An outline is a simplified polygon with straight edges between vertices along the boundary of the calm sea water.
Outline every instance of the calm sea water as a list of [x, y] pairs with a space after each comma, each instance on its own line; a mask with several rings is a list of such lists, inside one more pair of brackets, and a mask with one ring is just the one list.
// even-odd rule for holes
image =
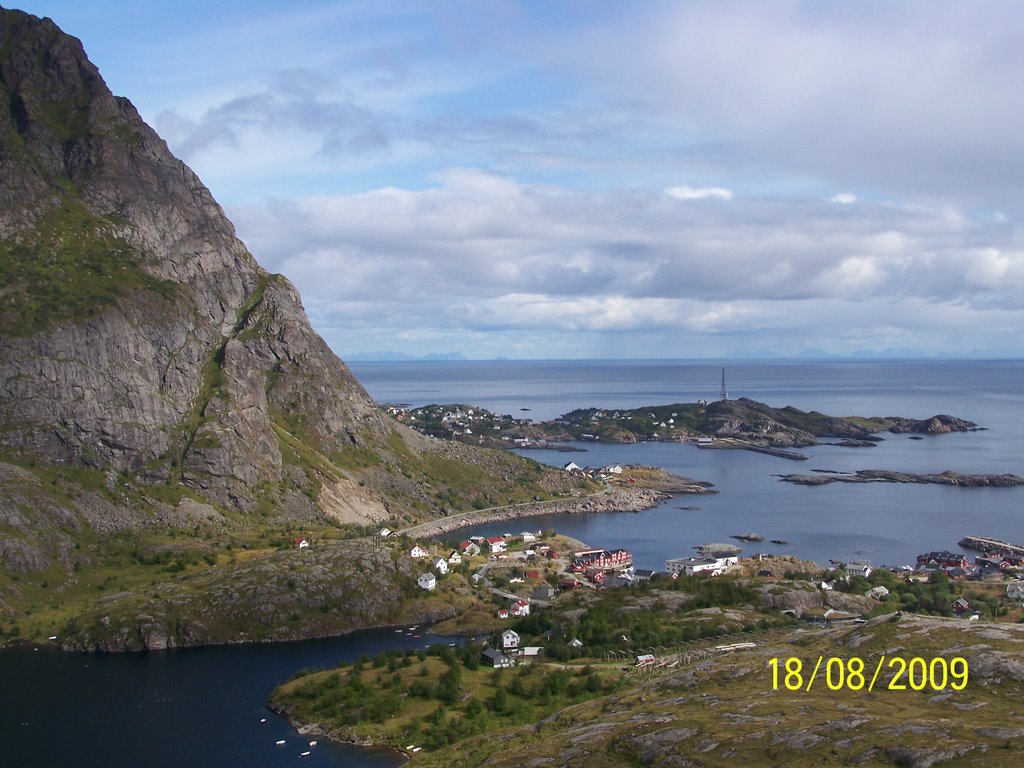
[[[778, 407], [787, 405], [837, 415], [926, 417], [945, 412], [974, 421], [987, 431], [929, 437], [918, 442], [904, 435], [888, 435], [877, 447], [854, 449], [822, 444], [802, 451], [810, 460], [798, 462], [742, 451], [709, 451], [675, 443], [577, 444], [586, 454], [526, 450], [521, 454], [559, 467], [569, 460], [597, 466], [613, 463], [651, 464], [715, 485], [718, 496], [679, 497], [638, 515], [548, 516], [521, 523], [523, 527], [553, 528], [591, 544], [630, 548], [639, 567], [662, 568], [667, 558], [690, 555], [697, 544], [733, 541], [730, 536], [752, 532], [790, 543], [745, 545], [745, 551], [789, 553], [824, 564], [831, 559], [867, 558], [877, 565], [912, 563], [918, 553], [935, 549], [958, 550], [957, 540], [970, 533], [1024, 542], [1024, 489], [962, 489], [928, 485], [842, 484], [808, 488], [781, 482], [776, 475], [822, 469], [849, 471], [878, 468], [919, 472], [1024, 473], [1024, 361], [977, 362], [695, 363], [671, 361], [498, 361], [428, 363], [358, 363], [352, 368], [376, 400], [420, 405], [451, 402], [468, 403], [522, 418], [549, 419], [579, 407], [628, 408], [718, 398], [723, 366], [730, 398], [749, 397]], [[475, 528], [486, 535], [502, 532], [506, 524]]]
[[[896, 485], [800, 487], [778, 482], [776, 474], [822, 468], [848, 470], [877, 467], [917, 471], [1024, 472], [1024, 362], [920, 363], [738, 364], [725, 364], [730, 395], [836, 414], [928, 416], [948, 412], [987, 426], [989, 431], [914, 440], [892, 435], [877, 448], [855, 450], [822, 445], [806, 451], [811, 461], [798, 463], [740, 451], [704, 451], [688, 446], [652, 442], [633, 446], [587, 444], [588, 454], [529, 452], [530, 457], [559, 466], [569, 459], [595, 465], [613, 462], [651, 464], [716, 484], [719, 496], [681, 497], [639, 515], [536, 518], [515, 527], [552, 527], [590, 543], [631, 548], [640, 567], [660, 568], [667, 557], [689, 554], [693, 545], [751, 531], [793, 542], [788, 546], [758, 545], [821, 561], [858, 555], [880, 563], [901, 564], [925, 549], [955, 549], [958, 538], [976, 532], [1024, 542], [1024, 489], [973, 489]], [[113, 766], [276, 766], [300, 764], [356, 768], [392, 766], [401, 762], [393, 753], [344, 747], [321, 741], [308, 758], [299, 758], [309, 743], [264, 707], [267, 694], [301, 667], [329, 665], [379, 649], [428, 643], [386, 630], [359, 633], [340, 639], [276, 645], [215, 648], [127, 655], [63, 654], [46, 649], [0, 652], [0, 765], [98, 768]], [[356, 363], [351, 368], [377, 400], [413, 403], [465, 402], [521, 417], [550, 418], [584, 405], [619, 408], [717, 398], [721, 363], [617, 362]]]
[[362, 631], [342, 638], [269, 645], [219, 647], [133, 654], [69, 654], [46, 648], [37, 650], [21, 648], [0, 653], [0, 765], [15, 767], [127, 768], [140, 765], [149, 768], [269, 768], [298, 765], [356, 768], [393, 768], [405, 761], [396, 752], [339, 745], [320, 739], [315, 747], [264, 706], [269, 693], [303, 667], [328, 667], [388, 648], [421, 648], [432, 642], [453, 642], [454, 638], [412, 637], [389, 630]]

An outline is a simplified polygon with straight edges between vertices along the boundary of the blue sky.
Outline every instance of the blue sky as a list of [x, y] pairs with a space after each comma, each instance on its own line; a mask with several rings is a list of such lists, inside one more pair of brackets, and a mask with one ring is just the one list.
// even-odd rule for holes
[[341, 356], [388, 350], [410, 354], [458, 352], [470, 357], [688, 357], [833, 355], [1020, 356], [1024, 351], [1024, 250], [1021, 237], [1024, 115], [1024, 5], [1006, 2], [782, 0], [641, 2], [189, 2], [124, 4], [54, 0], [13, 6], [51, 18], [81, 41], [113, 91], [128, 98], [218, 197], [259, 262], [296, 282], [314, 325]]

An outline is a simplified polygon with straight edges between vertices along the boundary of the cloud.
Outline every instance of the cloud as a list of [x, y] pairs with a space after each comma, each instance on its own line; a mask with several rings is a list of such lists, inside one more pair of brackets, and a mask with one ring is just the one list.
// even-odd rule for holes
[[805, 345], [838, 352], [882, 346], [927, 350], [1024, 350], [1024, 246], [1021, 242], [1024, 101], [1007, 98], [1024, 78], [1024, 8], [998, 0], [827, 4], [772, 0], [661, 2], [591, 6], [508, 3], [503, 0], [476, 14], [477, 4], [387, 6], [360, 4], [221, 13], [187, 37], [162, 42], [141, 82], [158, 81], [146, 94], [164, 93], [180, 78], [189, 91], [154, 108], [158, 129], [211, 187], [260, 261], [296, 280], [315, 323], [338, 351], [434, 344], [436, 350], [569, 354], [664, 354], [666, 348], [798, 351]]
[[280, 140], [295, 132], [317, 137], [314, 146], [317, 153], [323, 155], [355, 154], [362, 155], [387, 148], [390, 142], [389, 118], [348, 99], [330, 94], [337, 87], [318, 75], [303, 68], [276, 72], [267, 86], [260, 91], [237, 96], [207, 109], [197, 118], [188, 118], [173, 110], [165, 110], [157, 115], [156, 126], [184, 159], [190, 160], [207, 151], [226, 148], [243, 150], [255, 134], [277, 135]]
[[708, 187], [698, 188], [687, 186], [675, 186], [664, 189], [664, 193], [670, 197], [680, 200], [697, 200], [706, 199], [729, 200], [733, 199], [733, 192], [727, 189], [720, 187]]
[[633, 190], [586, 192], [549, 185], [530, 184], [467, 167], [435, 174], [436, 186], [422, 190], [383, 188], [359, 194], [318, 196], [232, 208], [241, 235], [265, 266], [296, 281], [319, 328], [330, 327], [335, 348], [350, 349], [370, 328], [389, 328], [393, 336], [411, 328], [451, 340], [548, 332], [564, 350], [583, 339], [648, 334], [652, 346], [656, 335], [771, 337], [777, 345], [798, 337], [827, 350], [844, 338], [862, 347], [874, 332], [897, 344], [892, 328], [917, 326], [935, 312], [906, 313], [905, 306], [955, 308], [966, 338], [993, 311], [1024, 317], [1024, 253], [1005, 225], [923, 205], [871, 204], [838, 207], [826, 200], [733, 199], [729, 206], [678, 206], [669, 195]]

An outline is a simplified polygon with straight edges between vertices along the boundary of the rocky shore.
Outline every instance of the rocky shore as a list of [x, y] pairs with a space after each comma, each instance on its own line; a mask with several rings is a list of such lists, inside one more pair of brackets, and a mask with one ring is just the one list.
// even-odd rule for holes
[[585, 514], [615, 512], [638, 512], [655, 507], [663, 501], [672, 497], [677, 493], [703, 494], [716, 492], [702, 485], [694, 483], [676, 486], [671, 493], [662, 489], [626, 487], [612, 487], [584, 497], [527, 503], [467, 513], [435, 520], [404, 529], [399, 533], [426, 538], [439, 536], [467, 526], [514, 520], [533, 516], [557, 514]]
[[888, 470], [859, 470], [854, 473], [822, 472], [812, 475], [791, 474], [778, 476], [782, 481], [809, 486], [820, 486], [835, 482], [854, 483], [877, 483], [875, 482], [934, 484], [964, 487], [1015, 487], [1024, 485], [1024, 478], [1013, 474], [962, 474], [951, 470], [936, 474], [899, 472]]

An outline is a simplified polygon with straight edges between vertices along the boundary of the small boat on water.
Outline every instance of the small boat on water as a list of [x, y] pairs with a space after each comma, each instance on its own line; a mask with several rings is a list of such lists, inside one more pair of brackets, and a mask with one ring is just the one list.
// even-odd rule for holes
[[285, 740], [281, 739], [282, 740], [278, 740], [274, 743], [279, 746], [283, 745], [287, 742]]
[[300, 752], [300, 757], [305, 757], [310, 755], [312, 753], [308, 750], [301, 753]]
[[309, 746], [312, 747], [316, 746], [318, 742], [317, 740], [313, 740], [309, 742]]

